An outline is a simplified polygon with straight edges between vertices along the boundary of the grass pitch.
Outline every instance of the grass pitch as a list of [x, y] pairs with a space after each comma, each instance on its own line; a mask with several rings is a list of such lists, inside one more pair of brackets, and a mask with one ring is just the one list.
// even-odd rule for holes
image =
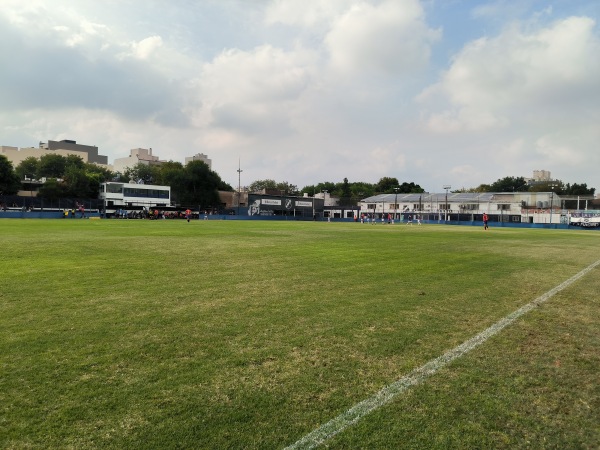
[[[19, 220], [0, 220], [0, 448], [283, 448], [385, 386], [464, 341], [600, 259], [600, 235], [596, 231], [457, 227], [254, 221], [159, 221]], [[596, 448], [600, 446], [600, 354], [600, 278], [596, 270], [461, 359], [326, 443], [331, 448]]]

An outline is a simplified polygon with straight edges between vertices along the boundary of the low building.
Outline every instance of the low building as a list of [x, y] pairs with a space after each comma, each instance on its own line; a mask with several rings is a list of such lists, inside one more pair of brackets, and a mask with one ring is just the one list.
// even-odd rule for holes
[[559, 223], [568, 219], [569, 210], [583, 210], [588, 208], [588, 203], [592, 197], [570, 198], [560, 196], [553, 192], [533, 192], [487, 193], [440, 193], [382, 194], [363, 199], [359, 203], [361, 213], [373, 217], [379, 218], [390, 215], [397, 220], [402, 220], [409, 215], [419, 215], [429, 220], [458, 221], [480, 220], [483, 213], [490, 215], [496, 221], [538, 223]]
[[113, 213], [119, 209], [131, 210], [150, 209], [156, 207], [171, 207], [171, 186], [149, 185], [132, 183], [110, 182], [105, 182], [100, 185], [99, 199], [102, 201], [107, 215]]

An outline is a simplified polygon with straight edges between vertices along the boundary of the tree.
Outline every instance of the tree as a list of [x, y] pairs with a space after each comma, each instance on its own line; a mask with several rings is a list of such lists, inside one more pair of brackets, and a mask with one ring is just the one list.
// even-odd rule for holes
[[298, 190], [297, 186], [285, 181], [281, 182], [276, 183], [276, 190], [280, 191], [286, 194], [294, 194], [298, 192]]
[[26, 158], [17, 165], [15, 171], [18, 176], [20, 180], [24, 180], [26, 177], [36, 179], [38, 174], [39, 159], [35, 157], [31, 156]]
[[176, 175], [171, 185], [173, 195], [181, 205], [188, 205], [186, 206], [199, 205], [202, 207], [216, 207], [220, 206], [220, 201], [217, 188], [223, 183], [218, 175], [209, 169], [208, 165], [201, 161], [190, 161], [180, 173]]
[[498, 180], [490, 185], [491, 192], [525, 192], [529, 190], [529, 186], [528, 186], [524, 177], [514, 177], [508, 176]]
[[563, 192], [567, 195], [574, 195], [572, 196], [581, 195], [595, 195], [595, 188], [588, 188], [586, 183], [580, 184], [575, 183], [571, 186], [568, 182]]
[[7, 157], [3, 155], [0, 155], [0, 195], [9, 195], [16, 194], [20, 188], [20, 181], [19, 177], [14, 170], [11, 161], [9, 161]]
[[61, 178], [65, 174], [67, 159], [60, 155], [51, 153], [40, 156], [37, 174], [38, 178], [44, 177], [53, 178]]
[[171, 186], [173, 181], [180, 177], [184, 170], [184, 166], [179, 162], [169, 161], [160, 165], [156, 171], [157, 175], [157, 179], [155, 181], [156, 184], [161, 185], [166, 185]]
[[344, 178], [341, 188], [341, 197], [344, 198], [350, 198], [352, 195], [349, 182], [348, 183], [348, 178]]
[[249, 189], [250, 192], [259, 192], [266, 189], [270, 189], [274, 190], [277, 189], [277, 184], [275, 180], [270, 179], [266, 179], [264, 180], [257, 180], [250, 184]]
[[539, 183], [532, 185], [529, 189], [530, 192], [553, 192], [560, 195], [564, 195], [564, 184], [560, 181], [549, 181], [547, 182]]
[[407, 183], [409, 182], [403, 182], [399, 187], [398, 193], [421, 193], [425, 192], [424, 189], [417, 185], [413, 182]]
[[64, 182], [59, 182], [54, 178], [50, 178], [39, 188], [38, 195], [41, 198], [49, 200], [57, 200], [64, 197], [68, 196], [67, 192], [67, 188]]
[[[89, 198], [93, 196], [94, 192], [90, 185], [90, 181], [85, 172], [85, 170], [74, 167], [69, 167], [64, 175], [63, 174], [66, 195], [71, 197], [80, 198]], [[96, 186], [96, 197], [98, 190]]]
[[129, 180], [135, 183], [150, 184], [156, 184], [155, 179], [159, 178], [157, 174], [158, 172], [158, 167], [139, 162], [132, 167], [127, 167], [125, 171], [125, 177]]
[[380, 193], [395, 193], [394, 188], [398, 187], [399, 185], [398, 179], [394, 177], [382, 177], [376, 185], [376, 191]]
[[353, 182], [350, 187], [352, 193], [352, 197], [358, 200], [369, 197], [375, 195], [375, 187], [373, 184], [364, 182]]
[[65, 157], [65, 167], [74, 167], [80, 169], [84, 169], [86, 164], [80, 156], [70, 154]]

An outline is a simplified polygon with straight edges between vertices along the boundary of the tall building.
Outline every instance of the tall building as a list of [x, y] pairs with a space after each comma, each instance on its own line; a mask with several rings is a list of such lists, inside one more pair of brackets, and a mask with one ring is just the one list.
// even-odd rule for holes
[[152, 155], [152, 148], [146, 149], [142, 148], [130, 149], [130, 154], [128, 157], [120, 158], [115, 158], [113, 165], [113, 171], [123, 173], [128, 167], [132, 167], [139, 163], [147, 165], [160, 164], [164, 162], [157, 156]]
[[534, 170], [533, 173], [533, 180], [536, 181], [550, 181], [551, 179], [551, 173], [550, 171], [542, 170]]
[[103, 155], [98, 155], [98, 147], [79, 144], [72, 140], [63, 140], [61, 141], [48, 141], [48, 143], [39, 142], [39, 147], [31, 147], [21, 148], [10, 146], [0, 146], [0, 153], [6, 156], [12, 163], [15, 167], [28, 157], [32, 157], [39, 158], [47, 154], [57, 154], [63, 156], [74, 155], [79, 156], [85, 163], [93, 163], [106, 166], [108, 163], [108, 157]]
[[87, 162], [104, 165], [108, 165], [108, 157], [103, 155], [99, 155], [97, 146], [79, 144], [74, 140], [70, 140], [52, 141], [50, 140], [46, 143], [40, 142], [39, 148], [41, 149], [53, 151], [60, 150], [84, 153], [88, 154]]
[[186, 166], [189, 162], [194, 161], [200, 161], [204, 162], [212, 171], [212, 160], [208, 158], [208, 156], [202, 153], [199, 153], [191, 157], [187, 157], [186, 156], [185, 161]]

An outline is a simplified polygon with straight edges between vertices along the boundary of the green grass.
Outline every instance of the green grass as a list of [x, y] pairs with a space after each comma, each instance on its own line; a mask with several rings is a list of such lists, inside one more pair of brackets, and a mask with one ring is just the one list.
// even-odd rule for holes
[[[600, 234], [594, 231], [459, 227], [253, 221], [78, 221], [9, 219], [0, 222], [0, 448], [283, 448], [398, 378], [459, 344], [600, 259]], [[332, 448], [598, 448], [600, 444], [600, 354], [600, 279], [597, 269], [478, 348], [326, 443]]]

